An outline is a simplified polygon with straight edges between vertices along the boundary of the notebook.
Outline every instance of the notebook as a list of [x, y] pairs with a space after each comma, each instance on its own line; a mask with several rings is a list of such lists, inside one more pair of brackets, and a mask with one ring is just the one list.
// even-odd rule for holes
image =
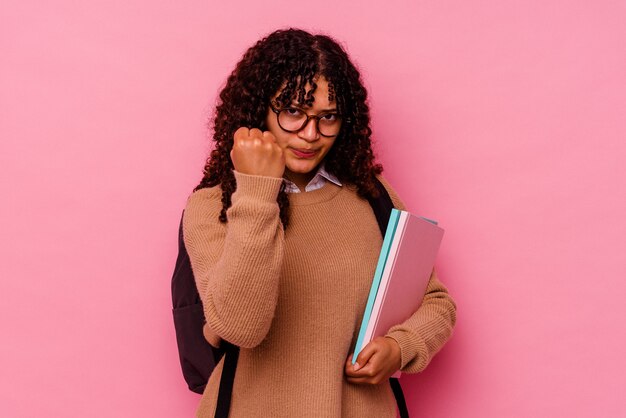
[[386, 334], [391, 327], [409, 318], [419, 307], [425, 293], [444, 232], [434, 221], [414, 215], [408, 212], [393, 209], [383, 242], [376, 270], [358, 337], [352, 362], [354, 363], [362, 348], [373, 339]]

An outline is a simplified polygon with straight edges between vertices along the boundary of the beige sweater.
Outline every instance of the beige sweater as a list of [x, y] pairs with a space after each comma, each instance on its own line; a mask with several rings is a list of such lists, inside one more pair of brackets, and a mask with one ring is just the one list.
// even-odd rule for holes
[[[247, 175], [236, 172], [237, 189], [228, 212], [228, 224], [219, 223], [218, 215], [222, 207], [220, 187], [202, 189], [190, 195], [184, 215], [184, 238], [207, 319], [204, 331], [208, 341], [217, 345], [221, 338], [241, 347], [234, 385], [230, 417], [238, 418], [269, 417], [353, 418], [373, 417], [396, 417], [396, 404], [388, 382], [380, 385], [357, 385], [346, 382], [343, 365], [354, 347], [382, 242], [382, 237], [370, 204], [357, 195], [353, 186], [328, 183], [320, 189], [306, 193], [290, 194], [290, 223], [285, 233], [279, 218], [279, 210], [276, 200], [282, 179]], [[418, 311], [404, 323], [391, 328], [388, 334], [400, 344], [403, 372], [419, 372], [425, 368], [433, 356], [450, 337], [456, 320], [456, 305], [433, 271], [424, 301]], [[213, 417], [222, 365], [221, 361], [210, 378], [197, 412], [198, 417]], [[404, 209], [404, 205], [385, 180], [381, 178], [396, 207]]]

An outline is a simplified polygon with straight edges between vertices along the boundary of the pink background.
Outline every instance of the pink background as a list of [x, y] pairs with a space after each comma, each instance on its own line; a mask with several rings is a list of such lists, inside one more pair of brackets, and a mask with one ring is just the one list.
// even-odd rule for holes
[[318, 3], [286, 1], [233, 3], [126, 1], [21, 1], [3, 4], [0, 17], [0, 171], [1, 175], [0, 352], [0, 416], [8, 417], [192, 417], [200, 397], [186, 390], [179, 368], [172, 323], [169, 282], [175, 258], [178, 220], [188, 194], [198, 181], [209, 146], [204, 127], [220, 87], [245, 49], [267, 32], [290, 25], [327, 32], [343, 42], [363, 73], [371, 98], [376, 149], [390, 180], [413, 211], [439, 220], [447, 231], [436, 266], [459, 305], [456, 334], [424, 373], [402, 378], [414, 417], [626, 417], [623, 395], [626, 371], [626, 283], [625, 165], [626, 147], [626, 3], [615, 1], [460, 1], [380, 2], [365, 7], [361, 1]]

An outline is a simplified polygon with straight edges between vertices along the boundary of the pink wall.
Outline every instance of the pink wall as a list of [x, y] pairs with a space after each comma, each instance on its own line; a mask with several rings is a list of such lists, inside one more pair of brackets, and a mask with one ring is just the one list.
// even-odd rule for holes
[[456, 1], [389, 2], [368, 6], [358, 1], [317, 4], [289, 1], [236, 3], [124, 1], [36, 2], [25, 0], [4, 5], [0, 17], [0, 136], [2, 261], [0, 265], [0, 415], [4, 417], [192, 417], [199, 398], [185, 389], [179, 370], [170, 310], [169, 281], [175, 257], [178, 219], [188, 193], [198, 180], [208, 147], [204, 124], [218, 90], [243, 51], [263, 34], [287, 25], [326, 31], [344, 42], [363, 72], [371, 94], [377, 148], [388, 177], [412, 210], [439, 220], [448, 231], [437, 263], [440, 274], [459, 303], [456, 335], [424, 373], [403, 378], [414, 417], [626, 417], [626, 404], [621, 399], [626, 371], [625, 283], [626, 205], [624, 158], [626, 154], [626, 52], [626, 3], [613, 1]]

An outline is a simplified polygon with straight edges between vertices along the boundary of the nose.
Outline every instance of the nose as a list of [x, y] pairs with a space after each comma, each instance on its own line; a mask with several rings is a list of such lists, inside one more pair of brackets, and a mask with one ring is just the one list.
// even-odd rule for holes
[[298, 132], [298, 136], [302, 139], [309, 141], [313, 141], [319, 139], [319, 133], [316, 124], [316, 118], [311, 118], [303, 128]]

